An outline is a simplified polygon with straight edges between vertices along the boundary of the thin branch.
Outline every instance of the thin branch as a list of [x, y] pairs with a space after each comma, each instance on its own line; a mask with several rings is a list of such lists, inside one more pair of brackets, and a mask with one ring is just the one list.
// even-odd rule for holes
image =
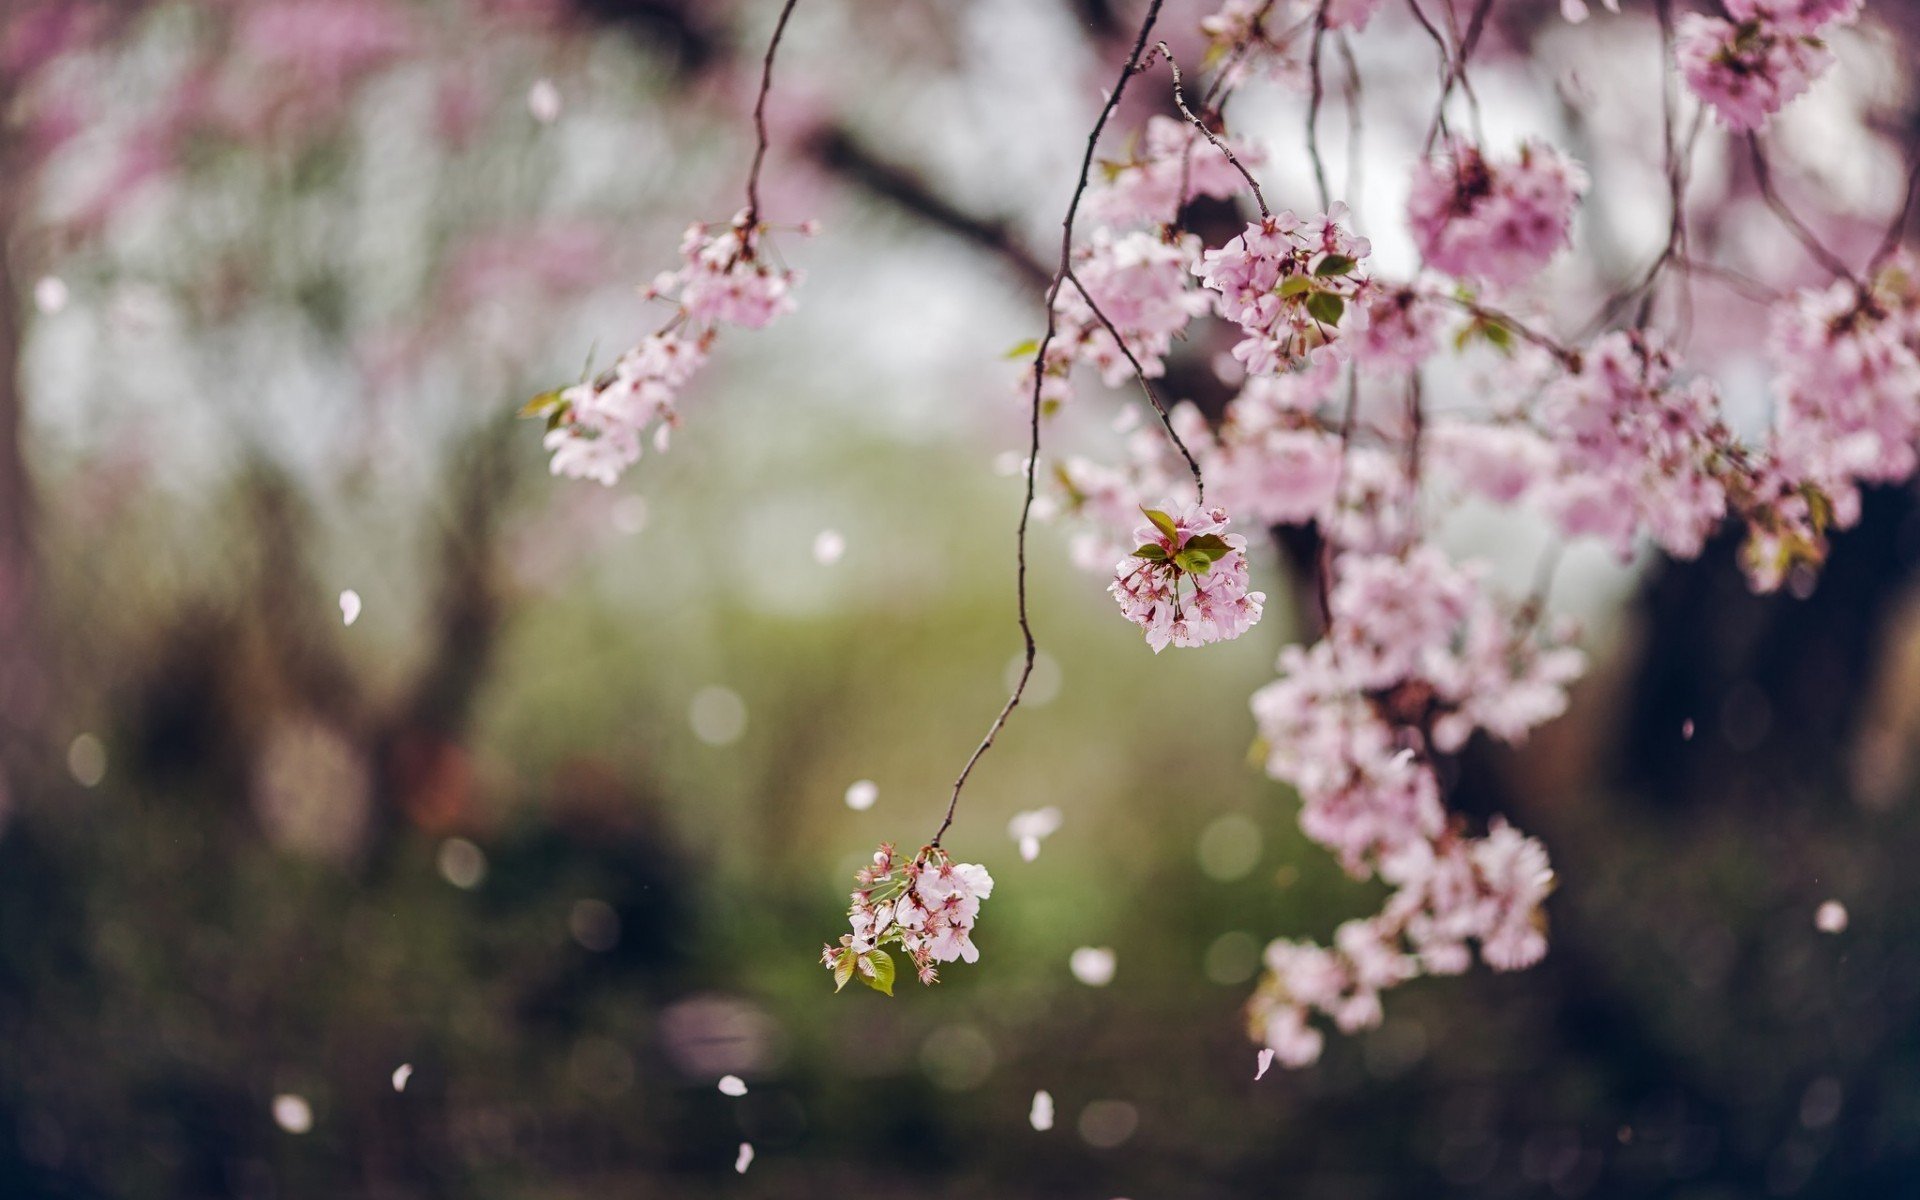
[[1156, 42], [1156, 51], [1165, 57], [1171, 70], [1173, 94], [1176, 105], [1189, 122], [1217, 149], [1221, 152], [1247, 182], [1252, 190], [1263, 218], [1271, 218], [1271, 213], [1257, 180], [1227, 145], [1209, 129], [1205, 122], [1189, 108], [1184, 95], [1181, 70], [1171, 50], [1164, 41]]
[[757, 141], [746, 187], [748, 203], [746, 217], [746, 226], [749, 231], [757, 225], [760, 211], [759, 179], [770, 142], [765, 117], [766, 104], [771, 87], [774, 61], [789, 20], [799, 0], [785, 0], [763, 60], [760, 86], [753, 113]]
[[1118, 106], [1129, 80], [1140, 70], [1163, 0], [1150, 0], [1135, 43], [1113, 89], [1089, 135], [1078, 178], [1064, 218], [1059, 261], [1046, 295], [1047, 328], [1035, 353], [1033, 393], [1030, 408], [1030, 443], [1025, 474], [1025, 490], [1017, 533], [1017, 587], [1018, 622], [1023, 640], [1023, 666], [1011, 694], [955, 779], [948, 806], [930, 845], [937, 847], [953, 822], [962, 790], [976, 764], [991, 746], [1022, 697], [1034, 669], [1037, 647], [1030, 625], [1027, 590], [1027, 537], [1035, 495], [1041, 440], [1041, 414], [1047, 352], [1057, 332], [1058, 316], [1056, 302], [1070, 271], [1075, 217], [1088, 186], [1100, 135]]
[[1198, 502], [1204, 504], [1204, 482], [1201, 469], [1196, 459], [1172, 423], [1170, 412], [1153, 386], [1138, 359], [1126, 344], [1119, 331], [1099, 306], [1085, 285], [1069, 267], [1065, 278], [1071, 282], [1111, 337], [1133, 369], [1137, 379], [1173, 443], [1185, 461], [1195, 482]]
[[1835, 277], [1845, 279], [1858, 286], [1859, 282], [1842, 259], [1829, 250], [1787, 205], [1774, 188], [1770, 167], [1757, 135], [1749, 132], [1747, 139], [1752, 166], [1757, 186], [1766, 204], [1797, 238], [1810, 255]]
[[1310, 79], [1310, 93], [1306, 119], [1306, 142], [1320, 201], [1323, 212], [1331, 207], [1331, 196], [1317, 135], [1318, 117], [1324, 94], [1321, 60], [1322, 46], [1327, 28], [1326, 11], [1328, 0], [1320, 0], [1314, 19], [1314, 28], [1309, 57]]
[[1890, 223], [1882, 240], [1871, 259], [1867, 273], [1870, 278], [1899, 247], [1903, 239], [1916, 202], [1916, 189], [1920, 187], [1920, 153], [1917, 153], [1908, 177], [1901, 207]]

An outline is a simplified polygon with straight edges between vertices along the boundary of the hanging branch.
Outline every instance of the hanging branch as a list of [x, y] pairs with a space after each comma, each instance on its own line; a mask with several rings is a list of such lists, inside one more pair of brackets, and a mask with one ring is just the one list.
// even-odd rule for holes
[[792, 13], [799, 0], [785, 0], [763, 59], [761, 80], [753, 114], [757, 141], [746, 187], [748, 202], [745, 225], [750, 230], [757, 225], [760, 210], [759, 185], [760, 174], [769, 148], [770, 141], [765, 118], [765, 109], [771, 86], [774, 61]]
[[1011, 694], [954, 781], [948, 807], [929, 845], [937, 848], [954, 819], [959, 797], [975, 765], [991, 746], [1022, 698], [1033, 671], [1038, 648], [1030, 624], [1027, 588], [1027, 537], [1035, 495], [1041, 436], [1042, 393], [1047, 352], [1057, 332], [1058, 316], [1055, 303], [1070, 274], [1074, 224], [1080, 204], [1088, 187], [1099, 137], [1118, 106], [1129, 80], [1143, 67], [1144, 58], [1163, 0], [1151, 0], [1136, 39], [1114, 87], [1090, 132], [1075, 188], [1065, 213], [1059, 261], [1046, 295], [1047, 327], [1035, 353], [1033, 391], [1030, 409], [1029, 454], [1026, 461], [1024, 497], [1017, 530], [1017, 596], [1018, 622], [1024, 643], [1022, 668]]

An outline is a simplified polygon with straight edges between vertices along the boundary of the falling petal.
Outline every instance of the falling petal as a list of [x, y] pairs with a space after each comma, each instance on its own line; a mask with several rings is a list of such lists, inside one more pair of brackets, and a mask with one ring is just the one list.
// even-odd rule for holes
[[57, 314], [65, 308], [69, 300], [69, 288], [59, 277], [49, 275], [41, 278], [34, 284], [33, 295], [35, 304], [39, 311], [46, 315]]
[[1830, 899], [1821, 904], [1816, 911], [1815, 924], [1819, 931], [1829, 934], [1838, 934], [1845, 931], [1849, 923], [1849, 913], [1845, 906], [1838, 901]]
[[877, 784], [870, 780], [862, 779], [849, 786], [845, 794], [845, 802], [847, 807], [855, 811], [865, 811], [871, 809], [877, 801], [878, 793]]
[[348, 589], [341, 592], [339, 598], [339, 603], [344, 625], [350, 627], [356, 622], [362, 610], [362, 600], [356, 590]]
[[1030, 1124], [1034, 1130], [1043, 1132], [1051, 1129], [1054, 1124], [1054, 1102], [1049, 1092], [1045, 1090], [1038, 1090], [1033, 1097], [1029, 1116]]
[[747, 1084], [738, 1076], [730, 1074], [721, 1078], [718, 1083], [718, 1089], [722, 1094], [732, 1097], [744, 1096], [748, 1090]]
[[750, 1143], [741, 1142], [734, 1167], [736, 1173], [744, 1175], [754, 1158], [754, 1150]]
[[311, 1130], [313, 1118], [310, 1105], [303, 1097], [293, 1094], [282, 1094], [274, 1097], [272, 1104], [272, 1114], [275, 1121], [284, 1131], [293, 1134], [305, 1134]]
[[562, 108], [562, 97], [557, 87], [551, 79], [541, 78], [532, 85], [528, 93], [527, 102], [530, 113], [542, 124], [551, 124], [560, 116]]
[[412, 1065], [403, 1063], [393, 1071], [391, 1078], [392, 1086], [396, 1092], [404, 1092], [413, 1071]]
[[1270, 1048], [1263, 1048], [1258, 1052], [1257, 1059], [1256, 1081], [1261, 1080], [1271, 1067], [1275, 1056], [1274, 1050]]
[[1019, 845], [1019, 852], [1023, 860], [1029, 862], [1036, 860], [1040, 851], [1040, 840], [1036, 837], [1028, 836], [1021, 839]]
[[1103, 947], [1080, 947], [1070, 955], [1070, 970], [1078, 981], [1089, 987], [1106, 987], [1114, 977], [1117, 962], [1115, 953], [1112, 949]]
[[815, 538], [812, 549], [814, 560], [823, 565], [830, 565], [840, 560], [844, 554], [846, 547], [845, 537], [836, 530], [828, 529], [820, 532]]

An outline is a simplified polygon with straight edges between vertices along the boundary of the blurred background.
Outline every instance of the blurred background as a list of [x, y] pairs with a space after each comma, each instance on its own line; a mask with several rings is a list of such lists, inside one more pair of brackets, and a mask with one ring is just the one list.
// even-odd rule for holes
[[[1919, 512], [1909, 491], [1875, 493], [1820, 580], [1752, 598], [1722, 544], [1689, 565], [1570, 551], [1555, 602], [1586, 620], [1596, 666], [1566, 715], [1519, 752], [1471, 748], [1457, 765], [1457, 804], [1541, 835], [1561, 877], [1548, 960], [1526, 973], [1422, 981], [1389, 997], [1385, 1025], [1256, 1084], [1238, 1013], [1270, 937], [1318, 937], [1379, 901], [1297, 833], [1295, 800], [1248, 765], [1248, 697], [1301, 627], [1284, 552], [1262, 553], [1269, 618], [1239, 642], [1155, 658], [1050, 527], [1035, 535], [1035, 690], [972, 783], [948, 846], [996, 874], [976, 964], [933, 988], [834, 996], [818, 947], [841, 932], [849, 877], [882, 838], [918, 846], [1009, 680], [1020, 404], [1005, 350], [1036, 332], [1047, 259], [1086, 130], [1139, 16], [1125, 0], [801, 0], [775, 79], [767, 216], [826, 229], [780, 247], [807, 274], [796, 315], [726, 341], [685, 402], [686, 426], [615, 489], [552, 479], [521, 403], [649, 331], [634, 285], [670, 265], [682, 228], [738, 209], [771, 0], [201, 0], [146, 4], [0, 0], [0, 1197], [814, 1197], [895, 1192], [950, 1198], [1920, 1195]], [[1476, 84], [1494, 134], [1545, 133], [1589, 163], [1597, 184], [1542, 304], [1581, 307], [1635, 273], [1664, 240], [1655, 25], [1645, 10], [1569, 27], [1551, 3], [1499, 5]], [[1843, 252], [1878, 240], [1916, 140], [1911, 10], [1877, 3], [1832, 71], [1772, 135], [1783, 192]], [[1433, 93], [1431, 46], [1391, 4], [1338, 76], [1324, 116], [1330, 166], [1387, 267], [1413, 265], [1398, 213]], [[1791, 250], [1738, 156], [1709, 134], [1694, 187], [1699, 235], [1733, 263], [1775, 264]], [[1693, 353], [1764, 407], [1757, 306], [1723, 290], [1698, 297]], [[1269, 195], [1308, 209], [1301, 95], [1269, 86], [1235, 101], [1235, 130], [1270, 144]], [[1528, 577], [1543, 534], [1463, 511], [1450, 537]], [[1132, 395], [1087, 391], [1049, 440], [1097, 454]], [[1007, 819], [1052, 804], [1065, 818], [1034, 863], [1019, 860]], [[1173, 390], [1219, 411], [1204, 345], [1174, 364]], [[1169, 2], [1165, 35], [1195, 64], [1206, 4]], [[1068, 967], [1076, 947], [1112, 949], [1112, 982], [1088, 987]], [[1116, 128], [1168, 109], [1164, 79], [1149, 80]], [[1059, 1108], [1049, 1133], [1027, 1122], [1036, 1089]], [[1814, 927], [1830, 899], [1851, 917], [1839, 934]]]

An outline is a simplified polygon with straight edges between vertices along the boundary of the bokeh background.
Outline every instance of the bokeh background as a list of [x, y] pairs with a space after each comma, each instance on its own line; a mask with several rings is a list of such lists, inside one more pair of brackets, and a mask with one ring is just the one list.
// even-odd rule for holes
[[[1567, 714], [1519, 752], [1472, 748], [1457, 765], [1457, 804], [1541, 835], [1561, 877], [1548, 960], [1524, 974], [1422, 981], [1390, 997], [1385, 1025], [1256, 1084], [1238, 1013], [1269, 937], [1321, 936], [1379, 900], [1298, 835], [1295, 800], [1248, 765], [1248, 697], [1301, 626], [1284, 547], [1263, 555], [1270, 615], [1239, 642], [1154, 658], [1050, 527], [1035, 540], [1036, 689], [973, 782], [948, 845], [995, 872], [979, 963], [930, 990], [834, 995], [817, 950], [842, 930], [847, 878], [880, 839], [918, 845], [1005, 688], [1015, 652], [1012, 540], [1023, 415], [1003, 351], [1034, 333], [1046, 260], [1084, 134], [1139, 11], [1120, 0], [802, 0], [775, 79], [768, 216], [826, 230], [779, 245], [807, 274], [800, 311], [764, 333], [730, 337], [688, 401], [676, 442], [613, 490], [551, 479], [520, 403], [647, 331], [635, 285], [669, 264], [683, 226], [737, 209], [771, 0], [179, 0], [152, 4], [0, 1], [0, 1197], [41, 1197], [1237, 1197], [1920, 1196], [1919, 512], [1909, 491], [1878, 492], [1818, 583], [1752, 598], [1722, 544], [1689, 565], [1569, 550], [1554, 600], [1587, 620], [1596, 665]], [[1575, 304], [1631, 277], [1664, 237], [1655, 26], [1645, 10], [1568, 27], [1554, 5], [1500, 4], [1477, 86], [1493, 134], [1547, 133], [1590, 163], [1597, 185], [1544, 301]], [[1785, 189], [1836, 247], [1871, 247], [1896, 203], [1915, 124], [1909, 8], [1875, 3], [1833, 71], [1773, 135]], [[1433, 89], [1431, 49], [1391, 5], [1327, 101], [1328, 159], [1386, 265], [1411, 263], [1397, 216]], [[1792, 255], [1738, 156], [1708, 136], [1695, 189], [1702, 238], [1737, 263]], [[1235, 102], [1236, 128], [1270, 140], [1269, 194], [1308, 208], [1300, 96], [1270, 87]], [[1762, 405], [1758, 307], [1722, 290], [1697, 297], [1695, 348]], [[1464, 511], [1451, 537], [1527, 578], [1544, 534]], [[1097, 453], [1131, 396], [1089, 392], [1048, 438]], [[1065, 815], [1037, 862], [1020, 862], [1006, 820], [1047, 804]], [[1171, 382], [1204, 408], [1222, 399], [1194, 345]], [[1112, 984], [1088, 988], [1067, 967], [1076, 946], [1113, 948]], [[1174, 1], [1166, 33], [1194, 63], [1205, 5]], [[1122, 126], [1166, 108], [1165, 84], [1137, 88]], [[1028, 1127], [1029, 1097], [1047, 1088], [1060, 1112], [1050, 1133]], [[1843, 934], [1815, 930], [1825, 900], [1851, 913]], [[858, 779], [878, 785], [870, 811], [842, 800]]]

